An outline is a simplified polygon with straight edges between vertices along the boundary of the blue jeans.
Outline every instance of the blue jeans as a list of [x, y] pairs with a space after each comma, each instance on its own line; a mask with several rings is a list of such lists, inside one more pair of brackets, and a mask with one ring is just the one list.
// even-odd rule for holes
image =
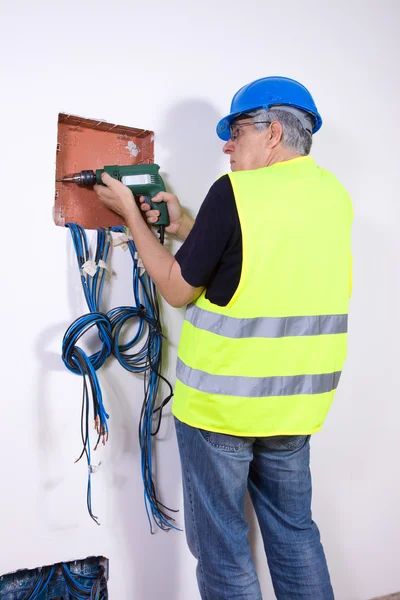
[[245, 493], [249, 491], [260, 527], [275, 593], [278, 600], [333, 600], [334, 596], [318, 529], [311, 516], [311, 488], [309, 436], [283, 436], [260, 438], [239, 437], [205, 431], [191, 427], [175, 419], [182, 468], [186, 535], [189, 547], [198, 562], [197, 577], [202, 600], [261, 600], [262, 596], [248, 541], [248, 526], [244, 514]]

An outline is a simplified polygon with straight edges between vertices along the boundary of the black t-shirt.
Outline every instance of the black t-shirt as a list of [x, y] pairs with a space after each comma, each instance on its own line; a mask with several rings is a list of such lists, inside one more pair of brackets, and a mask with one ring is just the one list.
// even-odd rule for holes
[[242, 262], [242, 236], [240, 223], [232, 187], [229, 175], [225, 175], [214, 183], [207, 195], [200, 209], [191, 232], [175, 256], [181, 268], [182, 275], [186, 282], [195, 287], [206, 287], [206, 299], [217, 305], [226, 306], [229, 302], [238, 286], [241, 274]]

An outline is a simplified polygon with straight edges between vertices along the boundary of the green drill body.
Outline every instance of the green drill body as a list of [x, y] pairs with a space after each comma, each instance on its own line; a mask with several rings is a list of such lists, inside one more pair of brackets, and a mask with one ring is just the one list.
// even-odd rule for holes
[[163, 180], [159, 173], [160, 166], [156, 164], [142, 164], [140, 165], [130, 165], [122, 166], [116, 165], [106, 166], [102, 169], [97, 169], [96, 172], [89, 170], [85, 170], [75, 174], [71, 177], [64, 177], [58, 181], [66, 183], [70, 182], [86, 187], [91, 187], [96, 184], [104, 185], [101, 178], [102, 174], [106, 172], [112, 177], [120, 181], [130, 189], [134, 195], [141, 195], [146, 197], [146, 201], [153, 210], [157, 210], [161, 213], [154, 226], [167, 227], [170, 223], [167, 206], [165, 202], [153, 202], [152, 198], [162, 191], [166, 191], [165, 185]]

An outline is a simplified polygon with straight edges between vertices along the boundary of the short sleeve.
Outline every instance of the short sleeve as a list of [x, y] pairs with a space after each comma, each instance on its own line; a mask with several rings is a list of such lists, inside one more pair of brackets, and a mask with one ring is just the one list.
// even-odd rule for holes
[[214, 183], [201, 206], [193, 227], [189, 235], [174, 257], [181, 267], [182, 275], [186, 282], [195, 287], [207, 287], [216, 272], [218, 265], [234, 234], [238, 219], [236, 205], [229, 175], [225, 175]]

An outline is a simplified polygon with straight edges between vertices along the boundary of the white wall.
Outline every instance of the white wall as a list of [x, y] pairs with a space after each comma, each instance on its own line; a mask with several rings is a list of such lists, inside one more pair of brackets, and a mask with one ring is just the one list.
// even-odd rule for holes
[[[60, 358], [61, 339], [68, 324], [85, 310], [67, 231], [55, 227], [52, 221], [57, 115], [60, 111], [156, 130], [156, 156], [171, 188], [195, 214], [211, 183], [229, 167], [214, 131], [217, 120], [227, 112], [232, 94], [244, 83], [273, 73], [297, 78], [311, 88], [325, 122], [315, 141], [314, 158], [341, 178], [353, 197], [356, 216], [354, 226], [354, 292], [351, 308], [350, 353], [340, 388], [325, 428], [313, 441], [314, 513], [321, 530], [338, 600], [362, 600], [400, 589], [398, 432], [400, 417], [397, 375], [399, 368], [399, 209], [398, 194], [399, 2], [394, 0], [252, 2], [202, 0], [197, 6], [182, 0], [62, 2], [15, 0], [1, 6], [1, 190], [2, 228], [1, 291], [2, 309], [0, 455], [0, 573], [95, 554], [106, 554], [111, 560], [110, 598], [123, 600], [142, 599], [184, 600], [198, 598], [192, 559], [179, 532], [150, 536], [144, 511], [136, 430], [141, 400], [141, 383], [114, 364], [99, 373], [110, 413], [111, 438], [107, 447], [99, 452], [103, 465], [93, 479], [93, 504], [103, 526], [92, 524], [85, 510], [85, 463], [72, 464], [80, 450], [79, 427], [81, 380], [65, 370]], [[165, 502], [181, 508], [179, 462], [170, 418], [166, 418], [158, 447], [159, 461], [158, 478]], [[112, 260], [116, 273], [108, 306], [130, 300], [130, 264], [127, 256], [115, 250]], [[167, 310], [164, 317], [170, 340], [168, 373], [172, 376], [183, 311]], [[257, 531], [253, 538], [265, 599], [273, 598]]]

